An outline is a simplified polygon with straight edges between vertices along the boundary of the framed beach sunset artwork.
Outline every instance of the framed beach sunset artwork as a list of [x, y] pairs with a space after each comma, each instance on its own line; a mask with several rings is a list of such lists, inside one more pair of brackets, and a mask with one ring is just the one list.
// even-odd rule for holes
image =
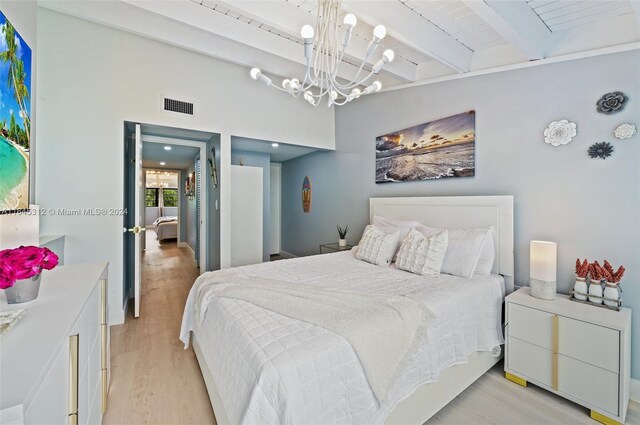
[[475, 111], [471, 110], [466, 112], [411, 127], [380, 136], [376, 138], [376, 183], [401, 182], [429, 180], [458, 177], [471, 177], [475, 175]]
[[31, 50], [25, 41], [0, 10], [0, 214], [28, 209], [29, 205], [29, 160], [31, 141], [30, 101], [31, 89], [31, 68], [32, 54]]

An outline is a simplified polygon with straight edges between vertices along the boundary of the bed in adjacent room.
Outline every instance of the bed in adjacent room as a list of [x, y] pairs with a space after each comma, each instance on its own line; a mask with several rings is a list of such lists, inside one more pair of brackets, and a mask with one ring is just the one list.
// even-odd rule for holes
[[[181, 336], [185, 342], [191, 339], [206, 382], [218, 424], [336, 424], [423, 423], [500, 360], [503, 341], [501, 314], [504, 295], [513, 290], [513, 201], [511, 197], [440, 197], [436, 198], [371, 198], [371, 219], [376, 215], [401, 220], [412, 220], [438, 228], [492, 228], [495, 259], [486, 274], [474, 274], [469, 278], [449, 274], [421, 275], [401, 270], [395, 264], [385, 267], [357, 259], [357, 253], [349, 251], [240, 267], [203, 275], [196, 283], [187, 303]], [[364, 315], [369, 326], [345, 324], [341, 321], [313, 317], [313, 303], [320, 299], [331, 305], [318, 306], [319, 312], [351, 305], [347, 315]], [[393, 334], [411, 326], [407, 320], [421, 321], [409, 335], [411, 342]], [[274, 308], [280, 301], [296, 299], [301, 302]], [[273, 286], [276, 292], [261, 292], [263, 287]], [[402, 318], [392, 328], [396, 313]], [[362, 334], [349, 333], [352, 327]]]
[[155, 220], [152, 226], [156, 233], [156, 239], [160, 241], [168, 239], [176, 239], [178, 236], [178, 220], [176, 216], [163, 216]]

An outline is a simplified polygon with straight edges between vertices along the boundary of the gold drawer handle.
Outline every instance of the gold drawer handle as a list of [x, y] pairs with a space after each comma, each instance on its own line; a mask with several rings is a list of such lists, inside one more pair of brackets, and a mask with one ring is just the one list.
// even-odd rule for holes
[[108, 362], [107, 356], [108, 334], [108, 330], [107, 325], [101, 325], [101, 369], [107, 369], [107, 360]]
[[79, 334], [69, 336], [69, 413], [69, 425], [76, 425], [78, 422], [78, 389], [79, 385], [78, 378], [78, 370], [79, 366], [78, 362], [79, 358]]
[[107, 324], [107, 295], [108, 297], [107, 291], [108, 287], [106, 279], [102, 279], [100, 282], [101, 286], [101, 319], [100, 323], [103, 324]]
[[558, 360], [559, 332], [559, 316], [555, 314], [552, 318], [552, 388], [558, 392]]
[[108, 385], [108, 373], [107, 369], [102, 369], [101, 373], [102, 385], [102, 395], [101, 399], [102, 413], [104, 414], [106, 411], [107, 407]]

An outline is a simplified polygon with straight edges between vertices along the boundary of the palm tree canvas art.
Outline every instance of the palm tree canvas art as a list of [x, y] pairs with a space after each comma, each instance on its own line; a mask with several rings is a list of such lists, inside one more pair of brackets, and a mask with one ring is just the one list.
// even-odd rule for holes
[[31, 138], [30, 100], [31, 90], [31, 68], [32, 54], [31, 50], [25, 41], [2, 12], [0, 12], [0, 165], [0, 212], [28, 209], [29, 201], [29, 157]]

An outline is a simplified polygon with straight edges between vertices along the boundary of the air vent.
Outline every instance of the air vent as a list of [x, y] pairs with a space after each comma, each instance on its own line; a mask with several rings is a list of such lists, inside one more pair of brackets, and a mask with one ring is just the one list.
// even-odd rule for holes
[[175, 112], [184, 114], [193, 115], [194, 106], [193, 103], [186, 102], [178, 100], [168, 98], [164, 98], [164, 110], [167, 111]]

